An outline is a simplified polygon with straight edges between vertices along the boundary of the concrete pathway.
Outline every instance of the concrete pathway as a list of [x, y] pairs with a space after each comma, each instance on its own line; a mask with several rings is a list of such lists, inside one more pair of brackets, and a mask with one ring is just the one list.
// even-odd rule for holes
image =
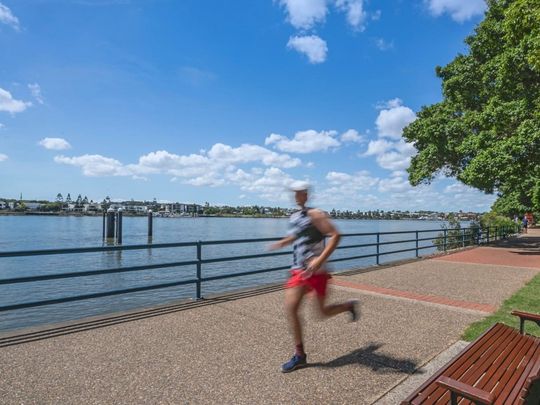
[[[474, 249], [436, 258], [367, 270], [334, 278], [330, 301], [337, 301], [355, 297], [362, 301], [362, 317], [358, 323], [348, 323], [345, 314], [321, 322], [314, 312], [311, 300], [305, 303], [306, 332], [305, 341], [310, 367], [288, 374], [279, 373], [279, 366], [291, 356], [291, 342], [282, 308], [283, 292], [279, 287], [269, 287], [196, 302], [181, 303], [142, 311], [86, 320], [45, 329], [0, 335], [0, 395], [3, 404], [153, 404], [331, 403], [373, 404], [377, 401], [399, 401], [400, 392], [395, 389], [416, 371], [415, 378], [428, 378], [432, 370], [422, 367], [456, 344], [467, 325], [492, 311], [540, 270], [538, 251], [539, 241], [531, 234], [514, 242], [524, 244]], [[493, 250], [531, 252], [520, 256], [519, 266], [498, 263]], [[392, 398], [388, 392], [398, 393]]]

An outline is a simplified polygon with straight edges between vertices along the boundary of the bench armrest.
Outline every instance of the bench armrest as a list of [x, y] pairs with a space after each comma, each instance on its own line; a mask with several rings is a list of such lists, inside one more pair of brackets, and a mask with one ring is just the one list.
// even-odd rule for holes
[[491, 393], [485, 391], [471, 386], [448, 377], [442, 376], [437, 380], [438, 384], [443, 387], [450, 390], [452, 394], [452, 404], [457, 404], [457, 396], [463, 397], [472, 401], [473, 403], [485, 405], [490, 405], [494, 404], [495, 399], [495, 395]]
[[524, 335], [524, 323], [526, 320], [535, 322], [536, 324], [540, 326], [540, 315], [536, 314], [529, 313], [515, 310], [511, 312], [511, 314], [520, 317], [520, 333]]

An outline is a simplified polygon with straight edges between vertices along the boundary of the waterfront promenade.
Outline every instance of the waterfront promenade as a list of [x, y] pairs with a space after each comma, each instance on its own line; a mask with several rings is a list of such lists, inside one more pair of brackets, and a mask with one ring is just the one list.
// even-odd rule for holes
[[540, 271], [540, 231], [531, 229], [527, 235], [497, 244], [400, 264], [354, 271], [334, 277], [330, 301], [357, 297], [361, 302], [362, 315], [358, 323], [348, 323], [345, 314], [322, 322], [313, 312], [308, 299], [305, 311], [307, 324], [305, 341], [310, 367], [287, 374], [279, 373], [280, 365], [292, 355], [291, 341], [283, 311], [283, 292], [278, 285], [192, 302], [70, 323], [51, 328], [0, 335], [0, 395], [4, 404], [155, 403], [173, 404], [194, 403], [316, 403], [395, 404], [425, 379], [436, 365], [430, 361], [441, 362], [464, 345], [459, 339], [466, 326], [494, 311], [500, 304]]

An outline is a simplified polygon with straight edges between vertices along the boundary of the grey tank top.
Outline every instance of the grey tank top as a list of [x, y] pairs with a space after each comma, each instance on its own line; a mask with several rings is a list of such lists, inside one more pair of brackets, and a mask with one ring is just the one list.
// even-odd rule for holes
[[291, 214], [288, 235], [294, 237], [295, 239], [293, 243], [293, 260], [292, 267], [293, 269], [304, 268], [306, 267], [306, 263], [311, 257], [320, 255], [324, 249], [324, 236], [313, 224], [308, 212], [311, 208], [306, 208]]

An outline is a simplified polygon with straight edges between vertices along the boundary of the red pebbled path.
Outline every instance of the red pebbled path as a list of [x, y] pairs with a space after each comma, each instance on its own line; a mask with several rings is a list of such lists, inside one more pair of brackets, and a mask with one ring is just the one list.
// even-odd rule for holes
[[363, 291], [376, 293], [384, 295], [409, 299], [419, 301], [449, 306], [459, 308], [491, 313], [495, 312], [497, 309], [495, 306], [491, 305], [451, 299], [445, 297], [419, 294], [412, 292], [386, 288], [365, 284], [348, 281], [334, 277], [331, 282], [333, 285], [356, 289]]
[[435, 260], [464, 263], [502, 265], [515, 267], [540, 268], [540, 251], [534, 251], [523, 249], [503, 249], [495, 247], [480, 247], [477, 248], [451, 254], [432, 259]]

